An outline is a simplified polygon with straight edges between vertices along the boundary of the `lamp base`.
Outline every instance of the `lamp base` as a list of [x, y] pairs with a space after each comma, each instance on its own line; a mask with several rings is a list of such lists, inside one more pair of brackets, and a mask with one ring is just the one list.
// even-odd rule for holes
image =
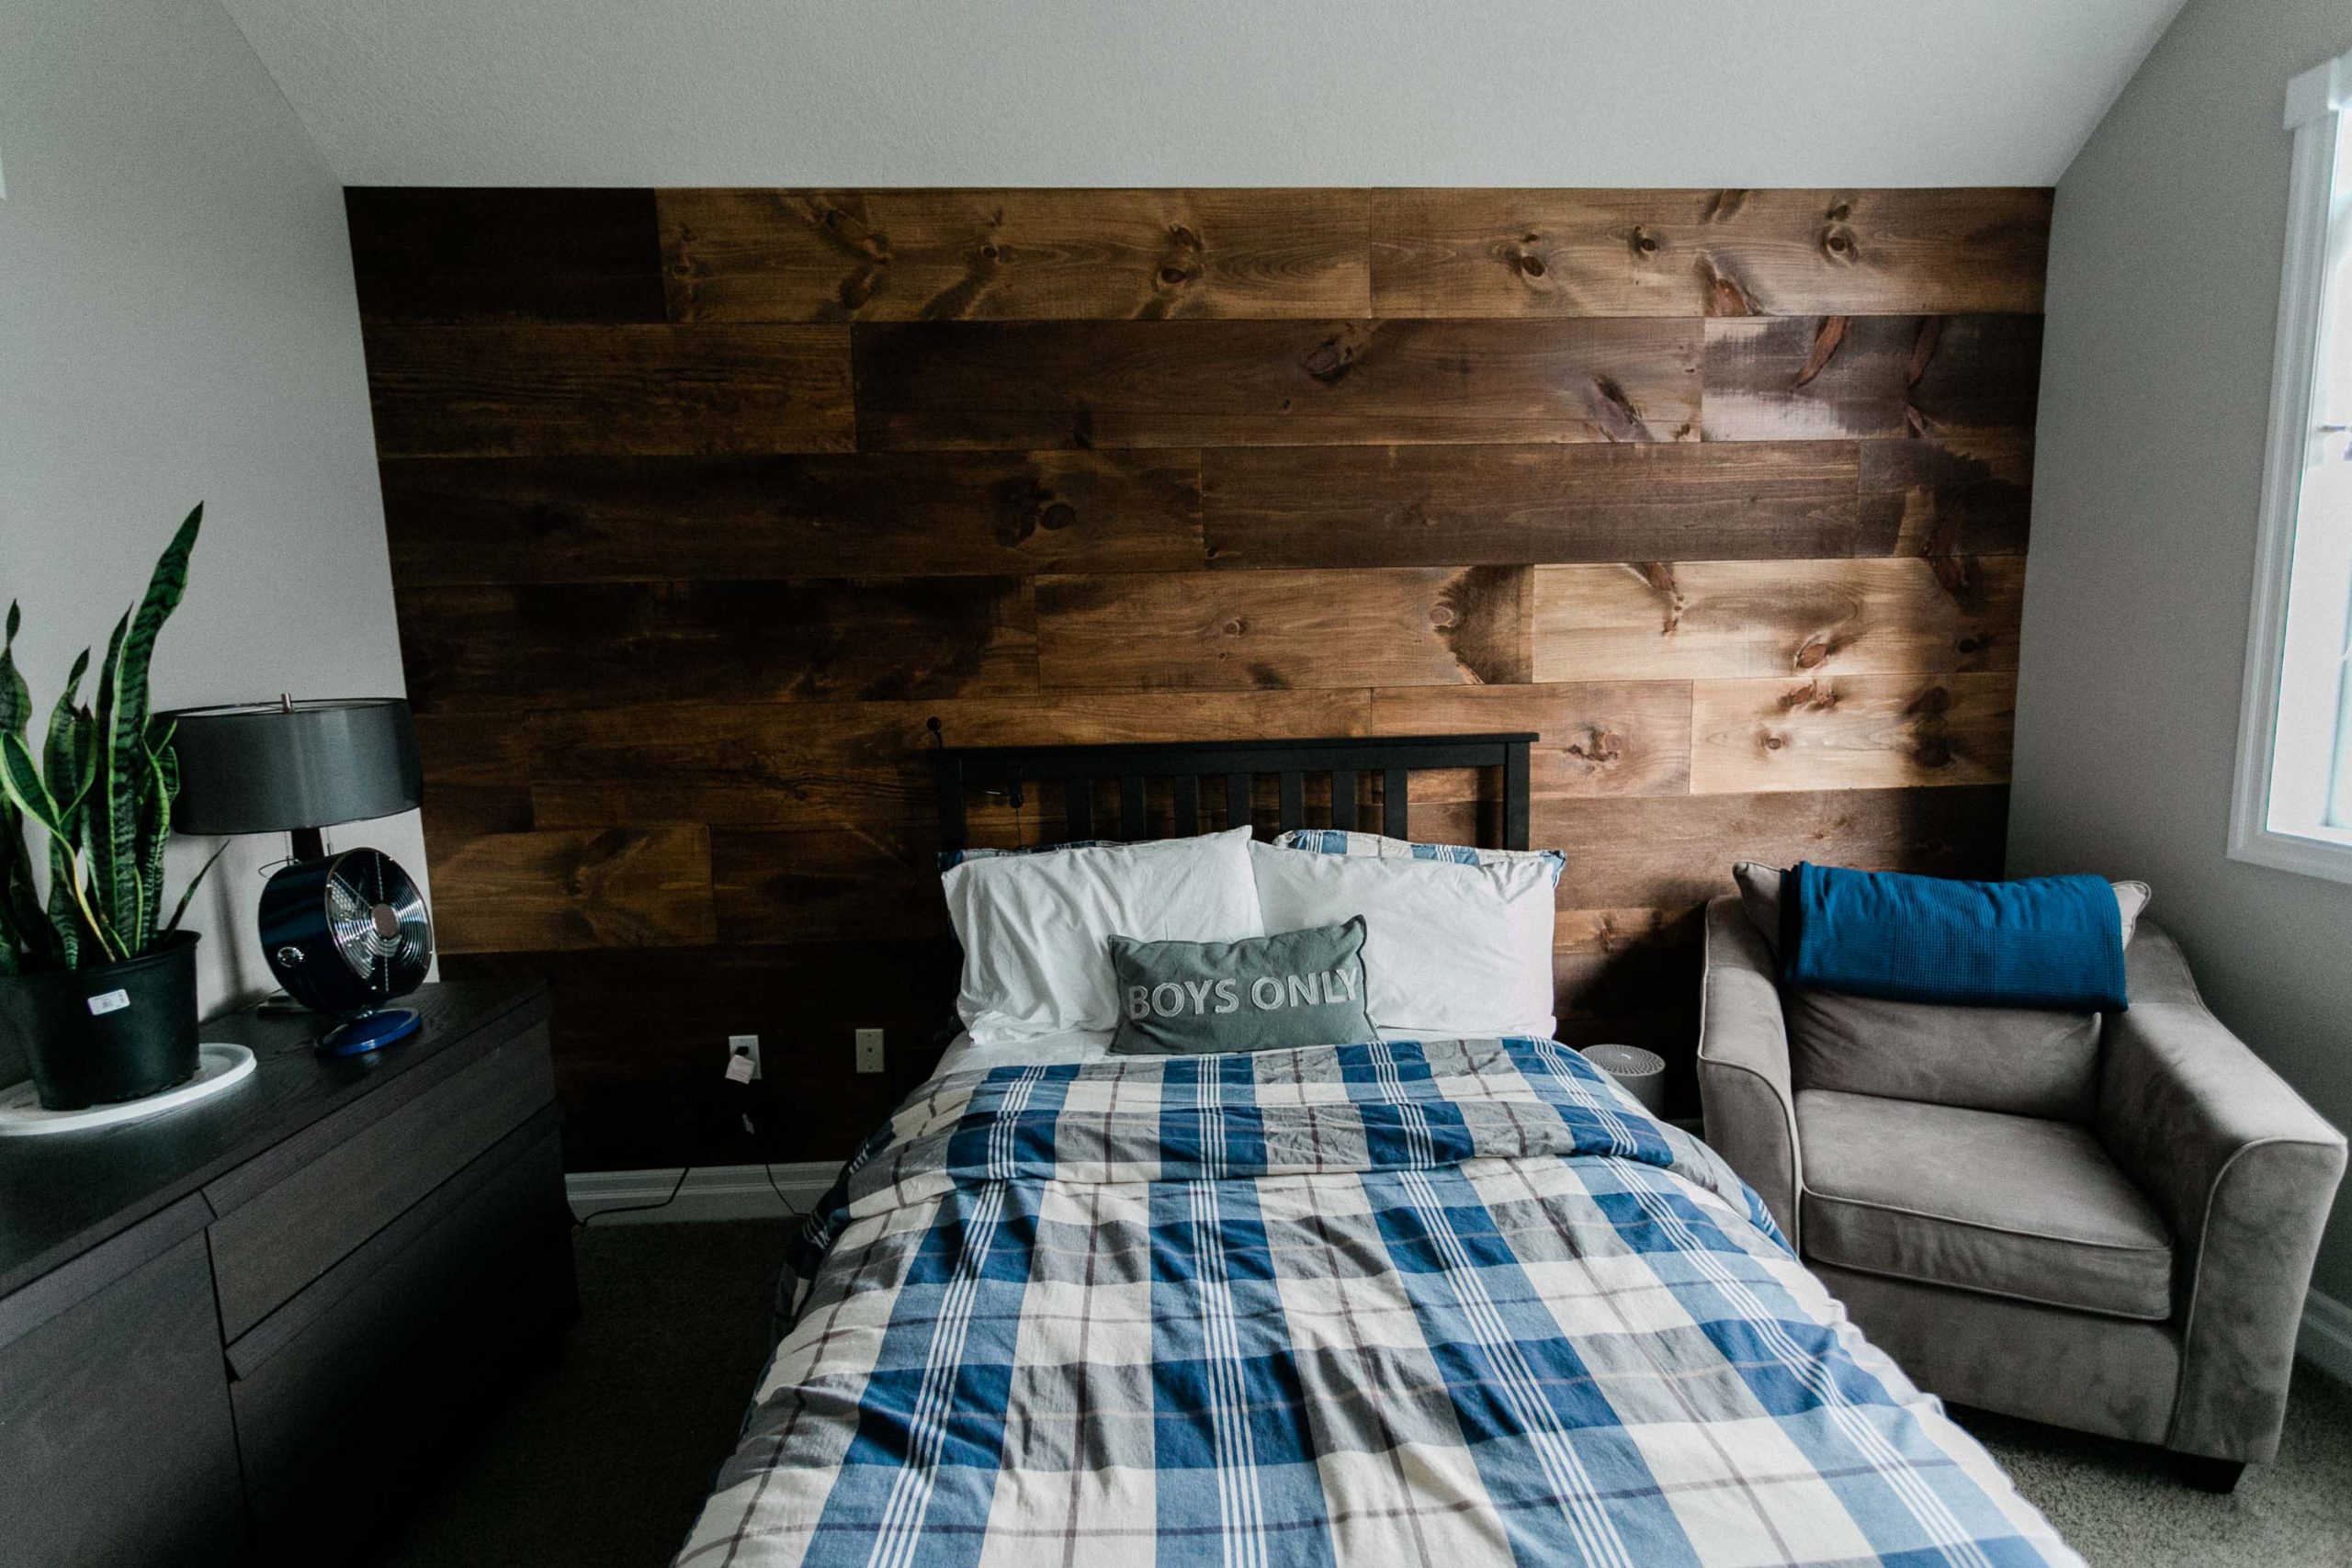
[[415, 1010], [405, 1009], [389, 1009], [345, 1023], [320, 1037], [316, 1047], [321, 1055], [347, 1056], [367, 1053], [406, 1037], [421, 1028], [421, 1017]]

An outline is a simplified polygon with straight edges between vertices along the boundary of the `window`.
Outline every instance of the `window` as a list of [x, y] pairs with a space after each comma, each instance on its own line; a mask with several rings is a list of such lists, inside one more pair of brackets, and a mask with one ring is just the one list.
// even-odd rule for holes
[[2352, 54], [2295, 78], [2288, 92], [2287, 126], [2294, 132], [2290, 214], [2263, 487], [2259, 547], [2229, 850], [2236, 859], [2352, 882]]

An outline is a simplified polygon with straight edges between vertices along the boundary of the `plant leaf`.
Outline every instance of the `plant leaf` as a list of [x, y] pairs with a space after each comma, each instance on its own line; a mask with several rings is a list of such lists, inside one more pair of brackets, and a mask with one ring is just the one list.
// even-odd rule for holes
[[185, 593], [189, 558], [200, 530], [202, 505], [191, 511], [160, 557], [141, 603], [119, 623], [108, 647], [96, 713], [99, 731], [98, 784], [92, 795], [92, 853], [107, 916], [117, 932], [138, 932], [150, 925], [160, 890], [144, 886], [140, 842], [141, 796], [147, 784], [145, 744], [150, 711], [148, 676], [156, 637]]
[[163, 930], [166, 931], [177, 930], [198, 887], [229, 846], [229, 840], [224, 839], [188, 883]]

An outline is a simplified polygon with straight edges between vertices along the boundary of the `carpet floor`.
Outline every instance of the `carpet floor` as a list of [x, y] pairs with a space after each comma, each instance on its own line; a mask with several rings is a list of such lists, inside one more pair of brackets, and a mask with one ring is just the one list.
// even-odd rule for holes
[[[560, 1564], [566, 1568], [662, 1568], [689, 1529], [717, 1463], [731, 1447], [748, 1393], [764, 1360], [769, 1309], [788, 1233], [778, 1223], [595, 1225], [576, 1235], [582, 1311], [560, 1367], [531, 1381], [445, 1469], [380, 1558], [386, 1568], [512, 1568], [519, 1564]], [[2235, 1495], [2219, 1497], [2184, 1487], [2153, 1451], [1975, 1412], [1962, 1416], [2063, 1534], [2098, 1568], [2222, 1564], [2344, 1564], [2352, 1562], [2352, 1392], [2305, 1367], [2298, 1376], [2278, 1463], [2250, 1468]]]

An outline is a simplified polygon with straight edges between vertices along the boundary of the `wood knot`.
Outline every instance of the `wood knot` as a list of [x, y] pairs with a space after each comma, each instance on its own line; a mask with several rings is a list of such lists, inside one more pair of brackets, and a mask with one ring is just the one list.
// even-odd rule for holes
[[1170, 287], [1180, 287], [1191, 281], [1194, 275], [1184, 269], [1171, 265], [1164, 267], [1158, 273], [1159, 280], [1164, 285]]
[[1776, 751], [1785, 748], [1785, 738], [1775, 732], [1767, 731], [1761, 735], [1761, 747], [1768, 751]]
[[1431, 626], [1440, 629], [1453, 626], [1458, 618], [1452, 604], [1441, 603], [1432, 607], [1430, 616]]
[[1226, 622], [1221, 629], [1226, 637], [1238, 637], [1246, 635], [1249, 630], [1249, 622], [1243, 617], [1235, 617]]
[[1661, 246], [1656, 236], [1645, 228], [1637, 228], [1634, 231], [1634, 244], [1635, 249], [1644, 255], [1655, 255]]
[[1813, 670], [1821, 666], [1836, 649], [1835, 637], [1816, 633], [1800, 646], [1794, 657], [1794, 667], [1803, 670]]
[[1521, 271], [1529, 277], [1542, 277], [1545, 272], [1545, 265], [1540, 257], [1532, 255], [1521, 255], [1517, 264]]
[[1953, 759], [1949, 744], [1941, 737], [1930, 737], [1922, 739], [1914, 750], [1914, 761], [1922, 768], [1935, 769], [1949, 766]]
[[1046, 530], [1054, 531], [1069, 527], [1077, 521], [1077, 514], [1074, 507], [1066, 502], [1057, 501], [1046, 506], [1039, 517], [1039, 525]]
[[999, 249], [993, 243], [980, 246], [979, 254], [983, 259], [993, 262], [998, 259], [1000, 254]]
[[1197, 233], [1182, 222], [1170, 225], [1169, 231], [1171, 242], [1183, 248], [1195, 251], [1204, 250], [1204, 246]]
[[1583, 739], [1570, 742], [1565, 749], [1567, 753], [1596, 764], [1612, 764], [1622, 760], [1623, 744], [1621, 737], [1607, 728], [1593, 727], [1587, 730]]

